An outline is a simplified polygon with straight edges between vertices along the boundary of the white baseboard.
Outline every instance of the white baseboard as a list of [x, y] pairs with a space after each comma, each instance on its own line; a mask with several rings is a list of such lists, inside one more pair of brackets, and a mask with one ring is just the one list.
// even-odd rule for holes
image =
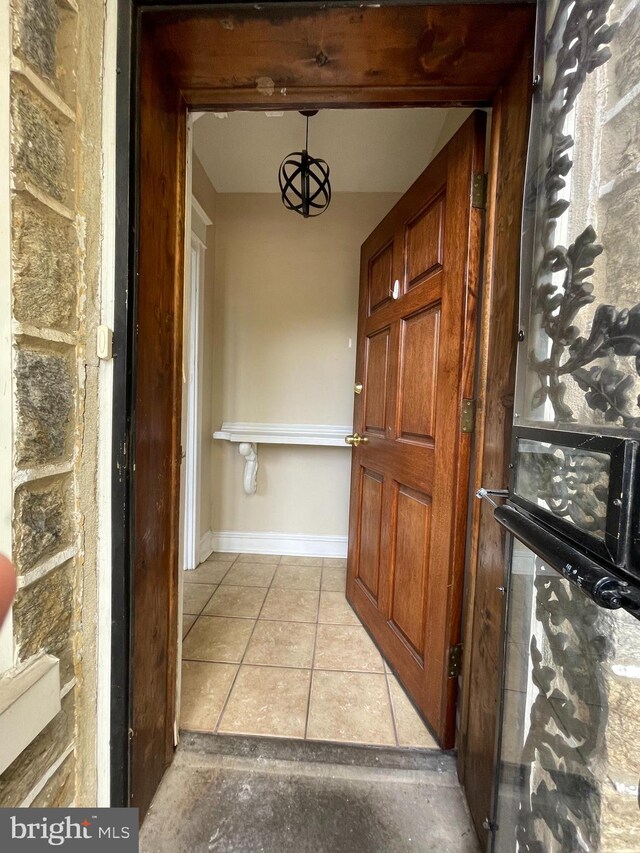
[[219, 531], [211, 533], [212, 550], [219, 552], [269, 554], [274, 554], [292, 556], [306, 556], [336, 558], [347, 558], [347, 536], [318, 536], [299, 534]]
[[211, 554], [215, 549], [214, 542], [214, 534], [210, 529], [200, 539], [198, 555], [198, 563], [201, 563], [208, 559]]

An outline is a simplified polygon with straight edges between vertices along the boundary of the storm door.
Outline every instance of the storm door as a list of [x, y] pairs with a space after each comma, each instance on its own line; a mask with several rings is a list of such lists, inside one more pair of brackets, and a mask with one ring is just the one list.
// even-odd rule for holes
[[512, 479], [508, 495], [496, 498], [495, 518], [512, 533], [513, 547], [508, 574], [508, 603], [498, 792], [494, 811], [485, 821], [496, 852], [535, 851], [542, 853], [637, 850], [640, 846], [638, 780], [640, 776], [640, 602], [638, 446], [640, 436], [640, 8], [636, 2], [561, 0], [540, 5], [533, 120], [527, 171], [521, 280], [521, 324], [513, 440]]

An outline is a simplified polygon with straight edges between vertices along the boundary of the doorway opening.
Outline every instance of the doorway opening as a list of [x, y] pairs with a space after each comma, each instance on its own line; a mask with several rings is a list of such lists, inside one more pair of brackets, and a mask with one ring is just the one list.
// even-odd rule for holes
[[[438, 748], [438, 742], [408, 696], [377, 646], [346, 597], [346, 567], [353, 450], [344, 440], [354, 433], [354, 400], [369, 398], [365, 436], [378, 439], [378, 333], [362, 341], [372, 352], [363, 377], [356, 370], [361, 247], [470, 115], [471, 109], [322, 110], [311, 120], [309, 152], [329, 163], [332, 199], [322, 215], [306, 219], [283, 206], [278, 181], [279, 164], [304, 138], [305, 118], [296, 111], [196, 113], [191, 132], [191, 233], [186, 242], [190, 270], [185, 295], [183, 439], [186, 455], [182, 504], [185, 522], [180, 727], [187, 731], [284, 737], [386, 746]], [[431, 210], [422, 225], [409, 226], [414, 236], [405, 248], [421, 256], [436, 252], [406, 286], [413, 288], [441, 271], [439, 226]], [[405, 357], [428, 361], [437, 295], [433, 292], [422, 315], [413, 306], [406, 330], [410, 343]], [[404, 432], [407, 447], [429, 441], [415, 425], [434, 416], [436, 401], [412, 388], [406, 391], [413, 433]], [[400, 298], [390, 265], [380, 279], [387, 255], [372, 265], [377, 289], [372, 313]], [[420, 556], [405, 545], [397, 572], [421, 572]], [[418, 211], [433, 204], [430, 187], [419, 189]], [[364, 527], [375, 524], [375, 504], [362, 506]], [[403, 590], [415, 591], [403, 577], [397, 607], [404, 607]], [[408, 613], [397, 617], [405, 636], [410, 633]], [[432, 499], [430, 494], [409, 505], [409, 513]], [[385, 339], [389, 372], [393, 371], [389, 340]], [[362, 500], [372, 501], [366, 484]], [[421, 372], [411, 365], [414, 383]], [[373, 568], [363, 564], [362, 577]]]
[[[187, 110], [237, 111], [422, 107], [493, 108], [488, 172], [487, 233], [484, 260], [477, 245], [462, 256], [486, 272], [480, 323], [451, 292], [446, 298], [457, 307], [455, 334], [420, 301], [436, 279], [407, 266], [406, 240], [387, 217], [369, 234], [364, 311], [369, 369], [396, 384], [378, 381], [376, 394], [356, 398], [352, 453], [351, 506], [379, 505], [380, 526], [362, 524], [372, 513], [350, 513], [358, 522], [350, 559], [349, 600], [376, 638], [395, 672], [421, 664], [415, 641], [421, 614], [412, 605], [421, 598], [408, 593], [388, 625], [378, 618], [389, 578], [374, 578], [367, 568], [373, 543], [383, 541], [382, 520], [395, 523], [395, 552], [418, 553], [433, 526], [440, 544], [438, 566], [446, 572], [454, 565], [464, 568], [465, 513], [456, 512], [468, 498], [460, 478], [443, 503], [452, 511], [446, 523], [430, 523], [429, 483], [410, 481], [412, 470], [428, 474], [429, 427], [409, 404], [400, 420], [384, 423], [387, 399], [397, 405], [405, 385], [399, 381], [404, 365], [426, 368], [419, 356], [426, 338], [448, 343], [449, 370], [439, 387], [448, 419], [442, 435], [459, 436], [464, 395], [460, 386], [447, 396], [454, 374], [472, 391], [474, 359], [458, 360], [465, 352], [475, 354], [475, 329], [480, 329], [474, 483], [500, 487], [506, 472], [505, 446], [516, 339], [515, 314], [521, 201], [529, 108], [533, 7], [519, 4], [454, 6], [366, 7], [358, 10], [316, 7], [142, 9], [137, 22], [139, 69], [133, 193], [134, 240], [133, 303], [126, 334], [135, 336], [132, 397], [124, 414], [133, 423], [130, 522], [132, 601], [123, 608], [132, 618], [131, 646], [121, 650], [128, 662], [129, 728], [115, 727], [113, 749], [129, 767], [128, 800], [145, 811], [174, 751], [177, 727], [178, 634], [181, 578], [180, 500], [183, 373], [185, 224], [191, 212], [184, 209]], [[487, 602], [496, 595], [495, 572], [476, 577], [478, 548], [497, 570], [505, 543], [494, 536], [490, 519], [474, 508], [470, 529], [466, 616], [468, 644], [464, 659], [458, 741], [460, 778], [474, 776], [472, 817], [480, 829], [488, 811], [494, 746], [492, 696], [500, 646], [501, 602]], [[446, 609], [432, 596], [431, 634], [440, 644], [433, 656], [440, 679], [425, 688], [419, 703], [440, 742], [451, 746], [455, 738], [455, 640], [458, 633], [462, 572], [457, 582], [431, 585], [447, 592]], [[428, 194], [431, 219], [471, 210], [471, 169], [456, 203], [440, 197], [435, 186]], [[399, 459], [383, 444], [388, 426], [404, 431], [399, 445], [415, 445], [425, 458], [390, 472]], [[470, 437], [460, 455], [457, 440], [448, 442], [448, 469], [469, 472]], [[411, 213], [402, 206], [402, 223], [419, 222], [422, 207]], [[385, 493], [381, 459], [397, 487]], [[389, 289], [382, 286], [392, 262], [400, 265]], [[416, 245], [438, 254], [438, 241], [416, 239]], [[382, 328], [375, 325], [389, 313], [387, 349]], [[258, 445], [258, 483], [266, 467]], [[445, 228], [450, 240], [470, 229]], [[433, 481], [445, 489], [452, 480], [437, 475]], [[271, 556], [302, 556], [281, 548]], [[221, 447], [228, 441], [208, 436], [206, 441]], [[415, 698], [418, 681], [405, 678]], [[477, 276], [468, 291], [478, 299]], [[469, 718], [469, 702], [480, 710]], [[418, 381], [420, 394], [431, 385]], [[475, 156], [481, 172], [484, 156]]]

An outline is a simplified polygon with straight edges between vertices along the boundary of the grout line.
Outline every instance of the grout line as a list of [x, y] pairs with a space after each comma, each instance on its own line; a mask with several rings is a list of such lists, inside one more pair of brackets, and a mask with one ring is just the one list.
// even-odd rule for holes
[[[390, 707], [392, 723], [394, 734], [396, 740], [396, 744], [399, 748], [400, 745], [397, 727], [395, 711], [388, 677], [388, 673], [385, 667], [384, 677], [385, 675], [385, 680]], [[384, 666], [384, 658], [383, 660], [383, 668]]]
[[13, 189], [19, 193], [25, 193], [38, 202], [52, 211], [71, 222], [75, 222], [75, 216], [74, 212], [69, 206], [62, 203], [30, 182], [25, 180], [15, 179]]
[[315, 631], [311, 667], [311, 672], [309, 682], [309, 687], [303, 739], [307, 741], [307, 736], [310, 710], [311, 706], [311, 695], [313, 679], [313, 675], [315, 670], [315, 661], [317, 645], [317, 640], [319, 625], [318, 619], [319, 617], [320, 595], [318, 595], [318, 604], [316, 616]]
[[[193, 628], [197, 621], [199, 617], [197, 615], [192, 624], [184, 635], [182, 639], [182, 643], [185, 643], [184, 642]], [[184, 622], [184, 615], [189, 616], [193, 614], [184, 614], [183, 612], [183, 624]], [[181, 660], [181, 662], [185, 660], [184, 655]]]
[[243, 666], [264, 669], [284, 669], [299, 672], [311, 672], [311, 667], [307, 666], [299, 666], [275, 664], [266, 664], [248, 663], [238, 664], [237, 662], [204, 660], [198, 659], [186, 659], [190, 662], [218, 665], [230, 666]]
[[47, 769], [35, 785], [22, 801], [18, 807], [23, 808], [30, 807], [35, 798], [42, 792], [48, 781], [52, 778], [76, 747], [76, 743], [74, 739], [55, 761]]
[[78, 342], [76, 334], [63, 331], [48, 327], [41, 327], [16, 321], [13, 322], [13, 333], [17, 336], [28, 337], [49, 342], [60, 343], [70, 346], [76, 346]]
[[[337, 627], [359, 627], [355, 625], [344, 625], [340, 623], [317, 623], [311, 620], [303, 620], [297, 619], [293, 620], [283, 619], [278, 619], [271, 617], [242, 616], [236, 615], [198, 613], [197, 617], [214, 618], [234, 619], [243, 620], [257, 620], [259, 617], [261, 621], [277, 622], [285, 624], [302, 624], [306, 625], [313, 624], [331, 624]], [[197, 614], [183, 614], [192, 616]]]
[[21, 590], [45, 577], [74, 558], [78, 555], [78, 549], [77, 545], [72, 545], [44, 560], [33, 568], [23, 574], [18, 576], [17, 581], [17, 589]]
[[[213, 596], [217, 591], [221, 583], [218, 583], [210, 597], [204, 605], [202, 609], [199, 614], [197, 614], [192, 625], [184, 636], [181, 645], [181, 649], [184, 650], [184, 642], [193, 629], [200, 618], [202, 617], [204, 609], [207, 605]], [[239, 665], [235, 675], [224, 703], [223, 710], [226, 705], [226, 702], [233, 686], [236, 677], [239, 670]], [[231, 561], [229, 566], [227, 570], [223, 576], [221, 580], [223, 580], [227, 573], [230, 571], [237, 559], [237, 557]], [[184, 653], [183, 653], [181, 658], [180, 665], [186, 661], [192, 661], [193, 659], [189, 658], [185, 658]], [[213, 733], [215, 732], [220, 719], [221, 713], [213, 728]], [[182, 594], [184, 603], [184, 583], [183, 586], [183, 590]], [[183, 619], [184, 615], [194, 615], [192, 614], [185, 614], [183, 613]], [[223, 663], [228, 663], [227, 661]], [[233, 663], [229, 665], [234, 665]]]
[[606, 124], [614, 118], [622, 111], [631, 104], [634, 99], [640, 94], [640, 82], [635, 85], [624, 95], [617, 101], [615, 105], [608, 110], [605, 114], [603, 124]]
[[16, 471], [14, 477], [14, 486], [16, 487], [28, 482], [33, 482], [50, 477], [71, 473], [74, 469], [74, 460], [58, 463], [54, 463]]
[[76, 116], [74, 110], [68, 105], [54, 88], [32, 70], [33, 69], [16, 56], [11, 57], [11, 72], [19, 76], [29, 84], [46, 102], [69, 121], [76, 122]]
[[243, 653], [240, 661], [237, 666], [237, 670], [232, 682], [226, 698], [215, 725], [213, 731], [217, 732], [227, 708], [230, 698], [235, 686], [237, 679], [248, 649], [256, 629], [257, 624], [265, 604], [267, 596], [273, 582], [273, 577], [275, 577], [275, 572], [268, 587], [262, 603], [257, 615], [254, 621], [254, 625]]

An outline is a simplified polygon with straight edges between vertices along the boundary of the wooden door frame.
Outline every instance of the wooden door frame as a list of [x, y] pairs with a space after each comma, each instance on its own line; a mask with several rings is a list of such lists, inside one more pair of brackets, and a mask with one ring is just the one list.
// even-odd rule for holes
[[[116, 187], [118, 217], [116, 225], [116, 293], [113, 458], [113, 540], [112, 655], [113, 669], [111, 763], [112, 806], [130, 804], [133, 634], [132, 621], [136, 592], [133, 581], [135, 481], [131, 460], [136, 435], [135, 375], [138, 355], [134, 336], [140, 262], [139, 227], [142, 217], [152, 212], [140, 210], [140, 58], [143, 45], [140, 20], [147, 12], [179, 10], [183, 3], [166, 4], [156, 0], [123, 0], [119, 5], [118, 40], [118, 141]], [[477, 392], [478, 412], [473, 483], [492, 486], [506, 483], [506, 458], [516, 340], [517, 275], [519, 252], [521, 201], [524, 160], [509, 163], [505, 153], [521, 155], [526, 142], [531, 86], [530, 67], [533, 42], [532, 15], [531, 26], [514, 67], [486, 99], [460, 98], [460, 93], [432, 92], [427, 98], [414, 87], [373, 96], [363, 89], [339, 90], [331, 86], [317, 87], [287, 103], [288, 108], [335, 106], [364, 107], [383, 106], [494, 106], [494, 117], [490, 146], [491, 155]], [[476, 648], [487, 617], [501, 623], [501, 615], [479, 610], [476, 578], [479, 553], [483, 553], [483, 562], [502, 568], [504, 545], [476, 505], [472, 505], [469, 556], [465, 577], [464, 620], [468, 647]], [[185, 115], [187, 107], [224, 105], [225, 109], [274, 109], [274, 96], [266, 92], [238, 90], [193, 96], [187, 105], [183, 86], [179, 100]], [[465, 727], [471, 693], [470, 662], [475, 655], [466, 653], [460, 718]], [[175, 606], [169, 620], [172, 625], [168, 654], [173, 675], [177, 667], [177, 615]], [[287, 3], [288, 17], [303, 13], [306, 8], [360, 6], [354, 3]], [[463, 784], [469, 777], [465, 730], [460, 733], [459, 771]], [[197, 14], [200, 8], [214, 9], [224, 4], [189, 2], [189, 10]], [[494, 333], [499, 310], [503, 314], [502, 339]], [[174, 558], [167, 582], [171, 588], [177, 583]], [[166, 737], [167, 764], [173, 747], [172, 732]], [[525, 8], [527, 1], [503, 6]], [[183, 193], [181, 184], [175, 193], [176, 203]], [[491, 755], [496, 743], [488, 743], [486, 753]], [[176, 139], [179, 160], [183, 139]], [[466, 2], [464, 7], [491, 5]], [[178, 340], [173, 358], [180, 357]], [[440, 2], [439, 9], [456, 4]], [[503, 382], [495, 382], [496, 375], [506, 377]], [[178, 168], [178, 183], [185, 179]], [[416, 2], [413, 7], [432, 4]], [[498, 269], [500, 259], [507, 265]], [[274, 8], [279, 4], [262, 4]]]

